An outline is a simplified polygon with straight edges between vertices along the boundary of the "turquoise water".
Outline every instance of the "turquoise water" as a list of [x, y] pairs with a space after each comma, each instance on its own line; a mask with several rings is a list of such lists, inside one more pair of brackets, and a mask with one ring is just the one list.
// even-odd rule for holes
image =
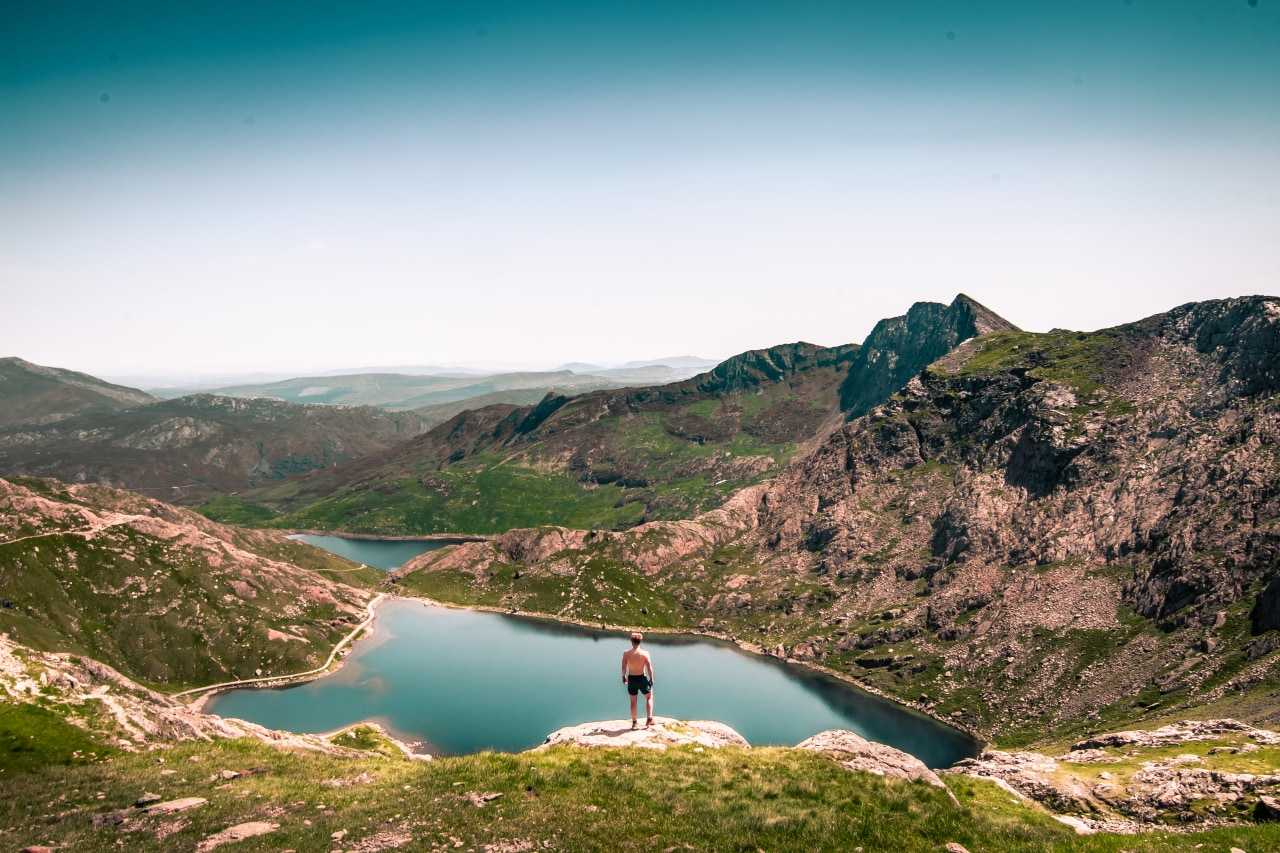
[[407, 540], [369, 540], [345, 538], [331, 535], [295, 534], [292, 538], [331, 552], [359, 563], [363, 563], [371, 567], [389, 571], [399, 567], [410, 559], [424, 552], [440, 548], [450, 543], [435, 541]]
[[[423, 751], [460, 755], [485, 749], [515, 751], [538, 745], [553, 729], [589, 721], [627, 718], [628, 698], [620, 679], [620, 658], [628, 644], [624, 636], [500, 614], [443, 608], [396, 598], [380, 606], [373, 635], [357, 643], [342, 669], [317, 681], [282, 689], [244, 689], [222, 694], [209, 701], [208, 711], [298, 732], [327, 732], [361, 720], [377, 720], [403, 739], [421, 742]], [[914, 754], [933, 767], [946, 766], [977, 751], [969, 736], [829, 678], [708, 639], [652, 637], [646, 641], [655, 662], [655, 714], [680, 718], [717, 720], [732, 726], [754, 745], [792, 745], [824, 729], [845, 728]]]

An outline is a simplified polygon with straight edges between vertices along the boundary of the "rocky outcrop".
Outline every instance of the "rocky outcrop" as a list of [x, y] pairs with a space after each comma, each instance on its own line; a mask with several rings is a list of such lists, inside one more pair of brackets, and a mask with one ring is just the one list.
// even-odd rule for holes
[[970, 338], [997, 331], [1017, 331], [1016, 327], [967, 296], [960, 293], [949, 306], [925, 302], [914, 304], [905, 315], [879, 321], [854, 357], [849, 371], [840, 389], [841, 407], [850, 418], [860, 416], [885, 400], [925, 367]]
[[705, 748], [738, 747], [749, 747], [748, 742], [729, 726], [714, 721], [681, 721], [657, 716], [652, 727], [631, 728], [630, 720], [620, 720], [589, 723], [563, 728], [551, 733], [539, 749], [562, 745], [573, 745], [587, 747], [631, 747], [662, 750], [675, 746], [688, 746]]
[[[991, 780], [1017, 795], [1037, 802], [1057, 813], [1078, 816], [1075, 825], [1086, 830], [1140, 828], [1147, 825], [1237, 819], [1255, 813], [1265, 818], [1271, 801], [1280, 790], [1280, 773], [1246, 772], [1237, 768], [1233, 757], [1258, 750], [1257, 744], [1280, 743], [1280, 734], [1228, 719], [1183, 721], [1148, 731], [1126, 731], [1102, 734], [1076, 743], [1069, 752], [1056, 758], [1034, 752], [986, 751], [976, 758], [963, 760], [946, 771]], [[1218, 739], [1226, 742], [1205, 752], [1173, 755], [1148, 751]]]
[[1007, 752], [988, 749], [976, 758], [962, 760], [944, 772], [957, 773], [991, 780], [1023, 797], [1034, 800], [1057, 812], [1090, 813], [1098, 811], [1098, 804], [1089, 788], [1077, 781], [1059, 779], [1059, 764], [1054, 758], [1033, 752]]
[[1239, 735], [1253, 742], [1266, 745], [1280, 744], [1280, 733], [1255, 727], [1233, 719], [1210, 719], [1181, 721], [1150, 730], [1136, 730], [1116, 732], [1098, 735], [1079, 741], [1072, 745], [1073, 752], [1114, 747], [1142, 747], [1147, 748], [1218, 739], [1225, 735]]
[[885, 777], [921, 782], [940, 788], [946, 787], [940, 778], [921, 761], [910, 754], [886, 745], [869, 741], [854, 733], [846, 730], [827, 730], [802, 741], [795, 748], [820, 753], [835, 760], [847, 769]]

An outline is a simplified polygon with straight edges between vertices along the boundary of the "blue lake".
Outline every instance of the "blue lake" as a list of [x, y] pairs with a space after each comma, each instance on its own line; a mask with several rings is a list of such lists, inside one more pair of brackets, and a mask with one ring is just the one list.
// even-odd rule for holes
[[[422, 744], [421, 750], [442, 754], [462, 754], [488, 749], [514, 751], [536, 746], [555, 728], [596, 720], [627, 718], [629, 701], [620, 679], [620, 656], [629, 644], [622, 635], [501, 614], [444, 608], [409, 599], [392, 599], [381, 604], [373, 633], [356, 644], [341, 670], [315, 681], [289, 688], [237, 690], [213, 697], [206, 710], [298, 732], [326, 732], [364, 719], [380, 722], [399, 737]], [[653, 636], [645, 641], [655, 661], [655, 713], [663, 716], [724, 721], [754, 745], [792, 745], [824, 729], [844, 728], [914, 754], [934, 768], [977, 753], [977, 744], [968, 736], [924, 716], [820, 674], [749, 653], [707, 638]]]
[[371, 540], [348, 538], [331, 535], [305, 534], [294, 534], [291, 538], [331, 552], [356, 562], [387, 571], [393, 570], [419, 554], [446, 546], [448, 542], [415, 540]]

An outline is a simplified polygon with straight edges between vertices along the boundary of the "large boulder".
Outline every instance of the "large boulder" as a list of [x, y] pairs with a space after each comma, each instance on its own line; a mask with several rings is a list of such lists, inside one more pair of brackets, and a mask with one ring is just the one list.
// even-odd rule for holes
[[1076, 779], [1059, 773], [1059, 763], [1052, 757], [1032, 752], [1008, 752], [996, 750], [986, 750], [980, 756], [958, 762], [946, 771], [991, 780], [1023, 797], [1035, 800], [1057, 812], [1090, 813], [1098, 811], [1098, 805], [1089, 789]]
[[889, 746], [867, 740], [848, 730], [827, 730], [802, 741], [796, 748], [820, 753], [829, 756], [848, 769], [888, 777], [923, 782], [942, 789], [946, 787], [940, 778], [921, 761], [909, 754]]
[[749, 743], [731, 727], [714, 721], [683, 721], [656, 716], [653, 727], [632, 729], [629, 720], [600, 721], [562, 728], [551, 733], [538, 749], [563, 744], [591, 747], [633, 747], [662, 750], [672, 746], [689, 746], [715, 748], [730, 746], [749, 747]]

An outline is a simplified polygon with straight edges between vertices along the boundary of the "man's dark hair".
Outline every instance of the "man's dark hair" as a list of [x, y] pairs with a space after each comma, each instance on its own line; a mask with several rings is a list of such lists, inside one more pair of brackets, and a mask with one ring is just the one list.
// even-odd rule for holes
[[642, 632], [633, 632], [630, 636], [631, 644], [632, 642], [633, 647], [638, 647], [642, 641], [643, 637]]

